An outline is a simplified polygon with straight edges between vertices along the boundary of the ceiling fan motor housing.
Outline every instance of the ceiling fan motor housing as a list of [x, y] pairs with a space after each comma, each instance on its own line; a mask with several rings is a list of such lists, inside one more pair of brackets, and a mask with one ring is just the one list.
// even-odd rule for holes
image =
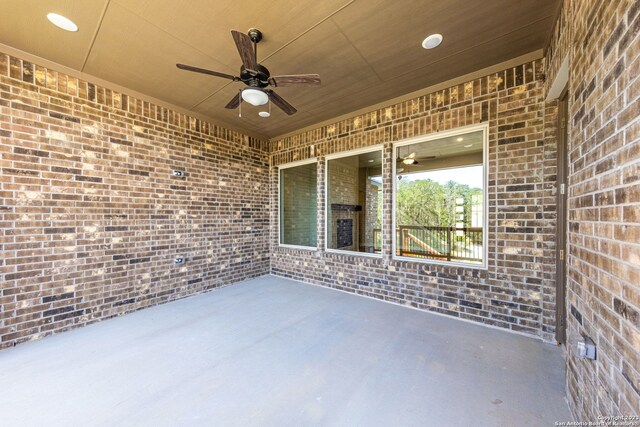
[[246, 70], [243, 64], [240, 69], [240, 80], [249, 86], [254, 87], [258, 87], [263, 88], [269, 86], [269, 81], [270, 73], [268, 69], [260, 64], [256, 64], [256, 70]]

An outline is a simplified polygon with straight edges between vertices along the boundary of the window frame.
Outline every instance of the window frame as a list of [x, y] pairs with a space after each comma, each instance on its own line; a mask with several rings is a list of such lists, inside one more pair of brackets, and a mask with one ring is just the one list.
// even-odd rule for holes
[[[282, 186], [281, 179], [282, 177], [281, 170], [302, 166], [314, 163], [317, 170], [318, 162], [317, 157], [288, 163], [277, 166], [278, 170], [278, 175], [277, 196], [278, 200], [277, 205], [277, 221], [278, 225], [277, 229], [278, 239], [278, 247], [285, 248], [302, 250], [313, 251], [317, 251], [319, 246], [313, 246], [294, 245], [282, 243], [281, 226], [282, 215], [281, 212], [281, 190]], [[317, 174], [316, 179], [316, 199], [317, 197], [317, 188], [319, 180]], [[316, 218], [316, 241], [318, 236], [317, 217]]]
[[[383, 172], [385, 164], [384, 147], [383, 143], [370, 146], [332, 154], [325, 156], [324, 193], [324, 232], [324, 252], [331, 253], [360, 256], [375, 258], [382, 258], [384, 254], [384, 245], [382, 245], [380, 254], [347, 250], [329, 248], [328, 245], [329, 236], [328, 223], [329, 199], [329, 171], [328, 162], [331, 160], [379, 151], [381, 155], [381, 167]], [[382, 180], [383, 204], [384, 206], [384, 190], [387, 185], [384, 178], [384, 173], [381, 174]], [[384, 237], [384, 215], [381, 224], [381, 233]]]
[[[431, 133], [426, 135], [400, 140], [393, 143], [392, 156], [392, 229], [392, 243], [391, 252], [393, 260], [439, 265], [453, 267], [459, 267], [479, 269], [484, 270], [488, 270], [488, 236], [489, 232], [488, 225], [488, 206], [489, 146], [488, 142], [489, 130], [489, 125], [487, 121], [483, 123], [474, 125], [459, 127], [445, 131]], [[396, 162], [398, 148], [419, 143], [437, 140], [442, 138], [466, 134], [479, 131], [483, 131], [483, 177], [484, 181], [483, 196], [483, 221], [482, 225], [483, 233], [483, 259], [482, 264], [478, 264], [461, 261], [445, 261], [430, 259], [409, 257], [397, 255], [396, 246], [396, 195], [398, 182], [396, 171], [397, 167]]]

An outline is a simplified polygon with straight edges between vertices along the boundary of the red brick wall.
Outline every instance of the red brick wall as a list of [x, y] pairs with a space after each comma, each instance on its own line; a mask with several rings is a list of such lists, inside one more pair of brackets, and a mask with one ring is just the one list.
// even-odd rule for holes
[[[569, 84], [569, 144], [568, 304], [568, 391], [570, 406], [577, 420], [594, 422], [599, 415], [640, 415], [640, 118], [640, 2], [628, 0], [608, 1], [566, 0], [548, 52], [550, 66], [547, 72], [551, 80], [556, 75], [559, 64], [568, 52], [570, 61]], [[575, 342], [582, 335], [592, 338], [597, 346], [597, 360], [580, 360], [575, 355]]]
[[[551, 114], [554, 123], [545, 125], [546, 106], [543, 96], [543, 62], [539, 60], [518, 66], [453, 87], [272, 142], [271, 200], [272, 204], [272, 273], [414, 307], [446, 314], [537, 336], [553, 342], [555, 329], [555, 167], [556, 143], [554, 135], [555, 115]], [[324, 155], [384, 143], [383, 175], [386, 183], [391, 182], [392, 142], [407, 138], [479, 123], [489, 123], [489, 237], [487, 270], [392, 260], [391, 255], [391, 225], [392, 195], [389, 185], [384, 189], [383, 212], [383, 258], [370, 258], [324, 252]], [[293, 250], [277, 246], [277, 166], [283, 163], [319, 156], [318, 219], [319, 242], [317, 251]]]
[[[0, 53], [0, 349], [56, 332], [207, 290], [242, 279], [268, 273], [268, 159], [266, 143], [132, 97]], [[179, 255], [187, 259], [183, 266], [174, 266], [172, 260]], [[172, 177], [172, 169], [185, 170], [186, 177]]]

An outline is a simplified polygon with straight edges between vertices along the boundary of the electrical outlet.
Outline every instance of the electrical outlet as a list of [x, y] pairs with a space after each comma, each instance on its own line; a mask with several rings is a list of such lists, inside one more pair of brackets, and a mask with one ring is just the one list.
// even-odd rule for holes
[[178, 170], [173, 170], [172, 173], [173, 176], [178, 177], [184, 177], [185, 175], [184, 171]]
[[176, 257], [174, 260], [174, 264], [176, 265], [180, 265], [185, 263], [185, 258], [181, 257]]
[[585, 359], [589, 359], [596, 360], [596, 347], [594, 342], [590, 338], [586, 337], [583, 337], [577, 340], [577, 353], [580, 358]]

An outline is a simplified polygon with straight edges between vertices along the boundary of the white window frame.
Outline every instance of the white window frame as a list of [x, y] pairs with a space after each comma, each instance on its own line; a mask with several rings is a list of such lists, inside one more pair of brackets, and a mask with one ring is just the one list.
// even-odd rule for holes
[[[294, 245], [282, 243], [281, 238], [281, 175], [281, 170], [287, 169], [314, 163], [317, 169], [318, 162], [316, 157], [288, 163], [277, 166], [278, 170], [278, 177], [277, 196], [278, 200], [277, 205], [277, 221], [278, 225], [277, 229], [278, 237], [278, 247], [311, 251], [317, 251], [318, 249], [317, 244], [315, 247], [299, 245]], [[318, 234], [317, 219], [316, 222], [316, 241], [319, 236]], [[316, 178], [316, 199], [317, 197], [318, 175]]]
[[[488, 266], [488, 180], [489, 159], [488, 152], [489, 151], [488, 142], [489, 124], [486, 122], [481, 124], [466, 126], [444, 131], [398, 141], [393, 144], [392, 159], [392, 246], [392, 259], [397, 260], [438, 265], [479, 269], [486, 270]], [[430, 141], [452, 136], [461, 135], [477, 131], [483, 131], [483, 173], [484, 177], [483, 200], [483, 260], [482, 264], [478, 264], [460, 261], [444, 261], [429, 259], [417, 258], [397, 255], [396, 246], [396, 197], [397, 187], [396, 166], [397, 148], [405, 146]]]
[[[381, 167], [383, 172], [385, 163], [383, 144], [377, 144], [375, 145], [333, 154], [325, 156], [325, 165], [324, 184], [325, 188], [324, 219], [325, 224], [324, 241], [324, 252], [360, 256], [376, 258], [383, 258], [383, 251], [379, 254], [330, 248], [328, 247], [329, 233], [328, 226], [329, 198], [329, 169], [328, 164], [329, 160], [353, 156], [377, 151], [381, 151]], [[384, 189], [386, 185], [384, 178], [384, 174], [382, 172], [382, 190], [384, 196]], [[384, 220], [381, 223], [381, 232], [384, 237]]]

